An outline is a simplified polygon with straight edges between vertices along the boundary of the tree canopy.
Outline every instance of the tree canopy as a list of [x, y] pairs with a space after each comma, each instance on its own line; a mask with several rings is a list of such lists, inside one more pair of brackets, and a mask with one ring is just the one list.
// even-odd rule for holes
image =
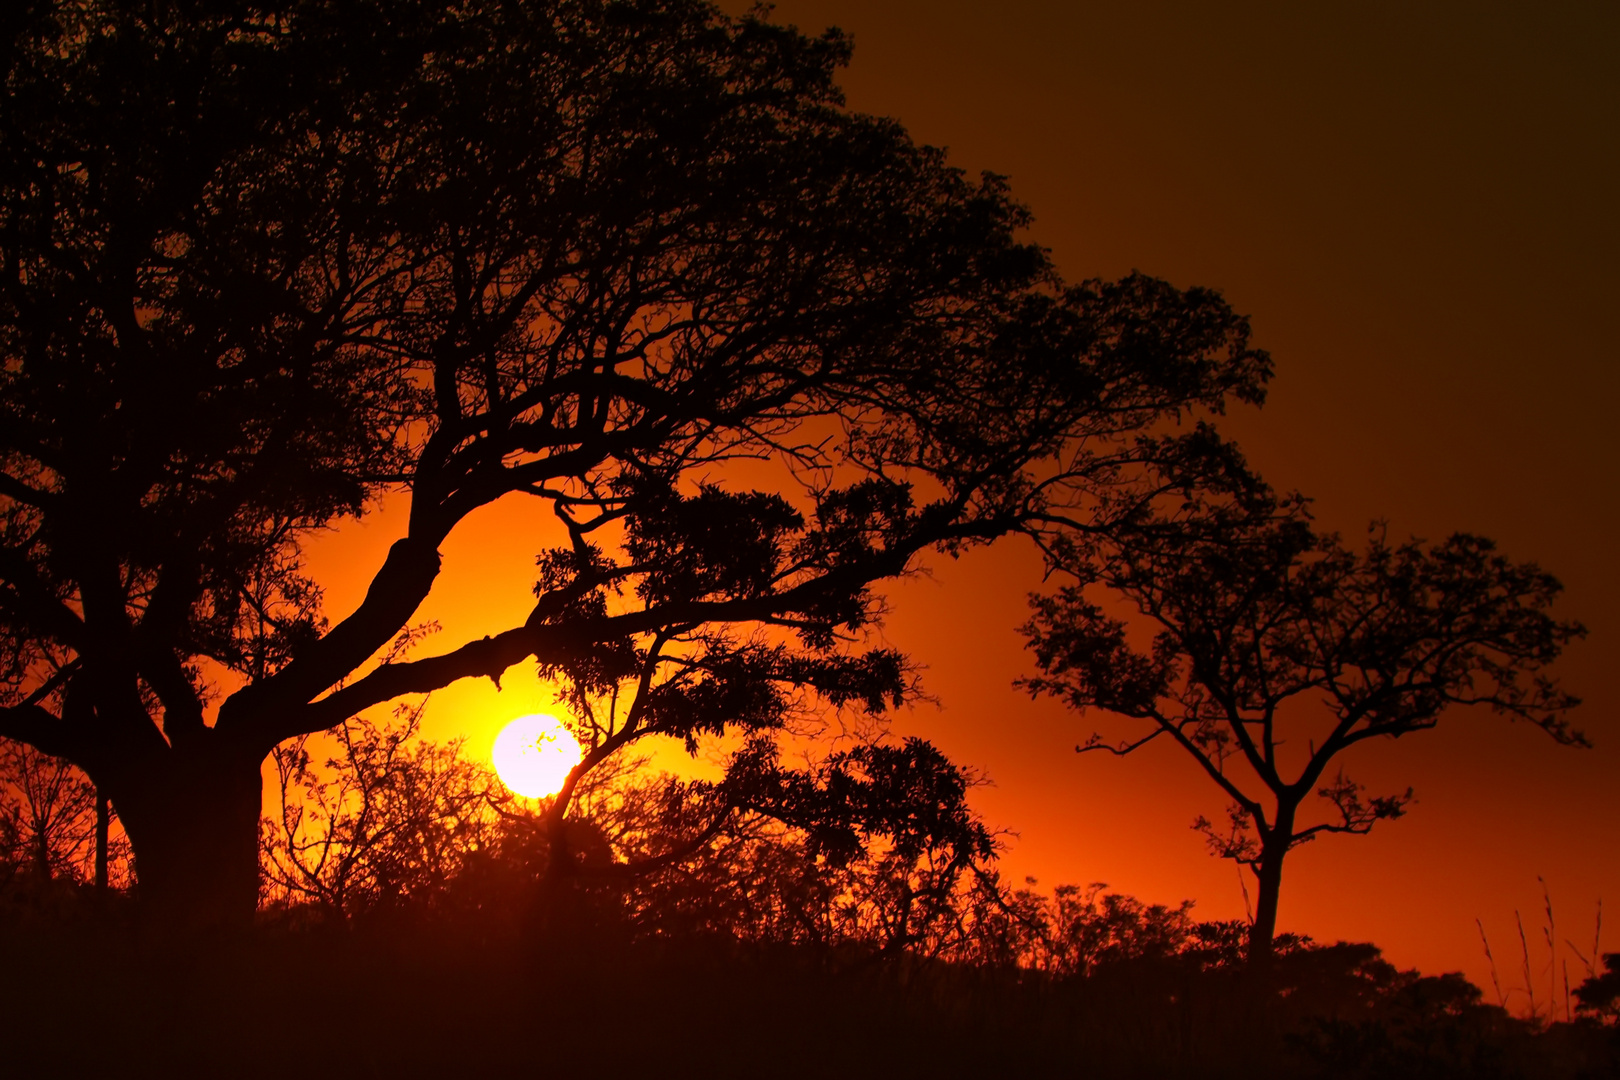
[[[281, 741], [339, 724], [370, 706], [533, 660], [573, 696], [597, 758], [641, 735], [776, 730], [807, 693], [876, 710], [906, 694], [904, 659], [857, 646], [876, 612], [871, 583], [906, 572], [920, 553], [986, 541], [1055, 512], [1102, 527], [1143, 461], [1191, 452], [1163, 421], [1261, 395], [1270, 364], [1219, 296], [1139, 277], [1067, 287], [1024, 232], [1030, 218], [997, 176], [969, 179], [893, 122], [847, 111], [834, 81], [850, 44], [684, 0], [360, 3], [281, 0], [164, 4], [42, 1], [13, 10], [5, 26], [0, 164], [0, 610], [5, 686], [0, 732], [77, 763], [113, 801], [134, 846], [143, 896], [189, 913], [252, 910], [262, 759]], [[548, 503], [570, 541], [540, 556], [535, 604], [523, 624], [427, 657], [389, 652], [436, 581], [441, 542], [476, 508], [517, 493]], [[329, 625], [299, 547], [311, 532], [365, 513], [384, 496], [409, 498], [409, 521], [354, 612]], [[721, 480], [727, 461], [772, 459], [793, 482], [783, 491], [738, 491]], [[583, 710], [621, 685], [636, 689], [630, 711], [592, 728]]]
[[[1345, 773], [1341, 754], [1368, 740], [1397, 738], [1434, 727], [1450, 706], [1480, 705], [1540, 727], [1561, 744], [1587, 745], [1566, 715], [1578, 703], [1546, 671], [1583, 628], [1549, 612], [1562, 587], [1538, 566], [1506, 559], [1487, 539], [1460, 533], [1435, 544], [1390, 542], [1385, 526], [1374, 524], [1362, 551], [1314, 525], [1304, 498], [1282, 498], [1241, 470], [1225, 497], [1212, 485], [1160, 515], [1144, 515], [1100, 544], [1055, 543], [1053, 550], [1076, 583], [1031, 601], [1035, 615], [1024, 628], [1041, 674], [1023, 681], [1032, 694], [1055, 694], [1079, 710], [1098, 709], [1145, 723], [1145, 734], [1114, 743], [1094, 734], [1079, 750], [1127, 754], [1155, 740], [1171, 740], [1188, 753], [1231, 802], [1229, 832], [1198, 819], [1215, 852], [1252, 868], [1259, 883], [1250, 950], [1261, 957], [1271, 950], [1284, 857], [1292, 848], [1327, 833], [1366, 833], [1376, 822], [1403, 815], [1413, 790], [1370, 797]], [[1139, 613], [1152, 641], [1133, 641], [1130, 622], [1103, 606], [1100, 585]], [[1301, 810], [1313, 792], [1329, 804], [1325, 818]]]

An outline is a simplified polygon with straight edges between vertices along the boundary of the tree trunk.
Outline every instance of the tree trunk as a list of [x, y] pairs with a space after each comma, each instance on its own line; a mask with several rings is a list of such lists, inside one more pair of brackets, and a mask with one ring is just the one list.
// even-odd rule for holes
[[34, 830], [31, 848], [31, 860], [35, 874], [41, 882], [50, 882], [54, 876], [50, 854], [49, 835], [45, 827], [42, 825]]
[[95, 791], [96, 820], [95, 843], [95, 863], [94, 867], [95, 887], [99, 894], [106, 894], [109, 882], [110, 803], [104, 792], [98, 786]]
[[1249, 962], [1259, 966], [1267, 963], [1273, 954], [1277, 923], [1280, 886], [1284, 860], [1292, 844], [1295, 807], [1280, 807], [1274, 823], [1262, 845], [1259, 862], [1255, 867], [1258, 882], [1255, 917], [1249, 936]]
[[161, 927], [189, 931], [250, 926], [257, 907], [259, 883], [259, 826], [262, 785], [258, 762], [205, 745], [186, 752], [174, 751], [161, 770], [144, 769], [112, 786], [113, 800], [133, 848], [138, 899], [147, 918]]

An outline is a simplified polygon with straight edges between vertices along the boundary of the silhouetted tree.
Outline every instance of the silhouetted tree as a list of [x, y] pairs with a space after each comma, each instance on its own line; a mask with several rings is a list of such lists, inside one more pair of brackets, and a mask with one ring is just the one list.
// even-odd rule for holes
[[[1229, 832], [1198, 819], [1215, 852], [1252, 868], [1258, 883], [1250, 954], [1264, 957], [1273, 947], [1283, 862], [1291, 849], [1324, 833], [1366, 833], [1378, 821], [1402, 815], [1413, 792], [1370, 797], [1334, 763], [1357, 743], [1429, 729], [1452, 705], [1480, 705], [1535, 724], [1562, 744], [1586, 745], [1564, 716], [1578, 702], [1545, 676], [1544, 671], [1582, 628], [1547, 613], [1561, 586], [1535, 565], [1507, 560], [1485, 539], [1459, 534], [1437, 544], [1391, 543], [1377, 526], [1360, 552], [1314, 529], [1301, 499], [1280, 500], [1253, 486], [1233, 500], [1189, 499], [1178, 516], [1143, 520], [1128, 540], [1090, 547], [1091, 563], [1060, 544], [1053, 549], [1080, 583], [1032, 600], [1035, 615], [1025, 629], [1042, 675], [1024, 681], [1031, 694], [1053, 693], [1081, 710], [1094, 708], [1147, 722], [1146, 735], [1114, 744], [1095, 735], [1079, 750], [1126, 754], [1164, 738], [1183, 748], [1232, 801]], [[1133, 644], [1129, 623], [1106, 612], [1087, 591], [1103, 585], [1135, 606], [1155, 633], [1146, 649]], [[1327, 820], [1310, 821], [1300, 810], [1313, 792], [1332, 807]]]
[[104, 824], [99, 818], [97, 791], [81, 771], [65, 761], [45, 755], [25, 744], [0, 740], [0, 863], [10, 875], [20, 874], [42, 884], [58, 879], [69, 883], [106, 885], [109, 869], [120, 872], [127, 857], [121, 831], [112, 830], [113, 822], [105, 822], [106, 835], [99, 835]]
[[1603, 970], [1601, 974], [1594, 972], [1579, 984], [1574, 991], [1578, 1012], [1584, 1017], [1589, 1017], [1606, 1026], [1613, 1027], [1620, 1026], [1620, 953], [1610, 953], [1602, 956]]
[[[994, 175], [972, 182], [892, 122], [846, 112], [833, 79], [850, 47], [837, 32], [813, 40], [754, 15], [736, 21], [695, 0], [422, 3], [274, 0], [166, 4], [42, 1], [7, 10], [0, 64], [7, 92], [0, 153], [0, 732], [77, 763], [114, 802], [136, 851], [142, 899], [177, 921], [249, 919], [256, 895], [261, 763], [273, 747], [386, 702], [531, 660], [593, 692], [683, 656], [687, 681], [650, 677], [639, 724], [688, 739], [734, 727], [767, 732], [781, 717], [760, 677], [875, 706], [904, 693], [896, 658], [850, 652], [877, 612], [869, 585], [909, 569], [920, 552], [986, 541], [1057, 505], [1089, 524], [1108, 521], [1141, 460], [1195, 452], [1196, 443], [1143, 433], [1185, 410], [1260, 398], [1269, 363], [1219, 297], [1141, 278], [1063, 287], [1040, 249], [1016, 238], [1029, 219]], [[377, 662], [434, 585], [442, 540], [473, 511], [511, 494], [550, 506], [570, 541], [543, 559], [535, 604], [523, 624], [426, 658]], [[328, 626], [298, 546], [309, 533], [362, 513], [385, 495], [409, 499], [409, 520], [355, 612]], [[715, 470], [739, 457], [775, 461], [786, 495], [726, 490]], [[725, 626], [773, 630], [768, 648]]]
[[277, 813], [264, 823], [263, 847], [265, 876], [273, 899], [286, 903], [308, 902], [340, 918], [394, 908], [428, 908], [441, 901], [471, 859], [492, 842], [498, 822], [490, 801], [501, 789], [491, 768], [462, 756], [460, 741], [442, 745], [417, 739], [422, 706], [402, 708], [395, 724], [382, 725], [361, 716], [335, 730], [336, 755], [312, 764], [307, 736], [275, 748], [273, 755], [277, 771]]
[[[952, 926], [964, 897], [993, 855], [990, 834], [966, 806], [964, 776], [924, 743], [916, 742], [836, 753], [762, 789], [793, 806], [772, 805], [763, 811], [734, 796], [742, 769], [733, 768], [724, 784], [695, 783], [671, 777], [626, 777], [622, 786], [600, 787], [567, 817], [565, 859], [546, 863], [586, 889], [614, 883], [621, 889], [620, 915], [635, 935], [651, 938], [685, 937], [755, 947], [794, 947], [819, 958], [837, 954], [855, 963], [940, 953], [959, 935]], [[906, 782], [913, 790], [902, 798], [887, 789], [898, 773], [916, 768]], [[557, 836], [542, 816], [539, 836]]]
[[[799, 769], [782, 765], [779, 734], [814, 735], [825, 709], [847, 709], [874, 715], [903, 700], [911, 676], [901, 655], [882, 649], [850, 655], [803, 643], [814, 623], [798, 624], [801, 647], [724, 627], [673, 626], [613, 658], [546, 667], [570, 703], [584, 758], [540, 812], [552, 876], [629, 880], [665, 873], [694, 856], [723, 846], [734, 863], [749, 838], [793, 846], [811, 864], [822, 864], [822, 915], [804, 911], [805, 927], [819, 920], [827, 940], [868, 943], [891, 955], [925, 940], [964, 880], [993, 856], [992, 837], [965, 801], [974, 780], [922, 739], [888, 740], [878, 727], [849, 748], [833, 750]], [[670, 511], [709, 533], [703, 545], [689, 543], [685, 525], [650, 512], [627, 525], [626, 554], [657, 569], [639, 588], [650, 599], [657, 589], [675, 596], [707, 590], [722, 575], [772, 580], [790, 576], [807, 553], [782, 539], [801, 526], [796, 514], [777, 497], [753, 496], [735, 500], [707, 487]], [[642, 741], [661, 736], [684, 739], [690, 748], [728, 732], [742, 735], [718, 783], [666, 781], [633, 800], [611, 794], [613, 776]], [[868, 486], [823, 501], [821, 515], [827, 531], [870, 526], [882, 513]], [[569, 850], [578, 824], [606, 825], [612, 862]], [[542, 566], [566, 565], [576, 556], [564, 548], [542, 558]], [[785, 827], [786, 834], [762, 827], [761, 818]], [[719, 863], [702, 876], [713, 882]], [[833, 905], [855, 917], [835, 917]]]
[[276, 811], [262, 823], [267, 904], [288, 913], [305, 908], [339, 920], [396, 912], [418, 919], [469, 914], [521, 931], [533, 929], [533, 916], [579, 892], [633, 933], [655, 938], [682, 936], [852, 952], [866, 958], [945, 953], [962, 938], [958, 909], [994, 854], [990, 834], [965, 805], [971, 779], [920, 740], [839, 750], [804, 769], [783, 771], [775, 747], [763, 742], [744, 748], [750, 762], [733, 766], [720, 784], [643, 773], [644, 760], [621, 755], [578, 773], [567, 802], [519, 799], [504, 789], [487, 766], [462, 757], [459, 742], [436, 744], [419, 738], [420, 702], [386, 725], [357, 717], [320, 740], [332, 748], [324, 763], [311, 760], [317, 741], [306, 735], [274, 749]]

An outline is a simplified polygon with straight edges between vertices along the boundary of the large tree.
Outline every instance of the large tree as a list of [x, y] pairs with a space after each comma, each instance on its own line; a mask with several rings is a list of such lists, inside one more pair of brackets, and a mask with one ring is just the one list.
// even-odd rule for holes
[[[1215, 852], [1252, 869], [1257, 885], [1249, 955], [1263, 959], [1273, 950], [1284, 861], [1291, 850], [1324, 834], [1365, 834], [1379, 821], [1403, 815], [1413, 790], [1369, 797], [1344, 771], [1346, 753], [1364, 743], [1397, 739], [1435, 727], [1454, 706], [1481, 706], [1539, 727], [1560, 744], [1586, 745], [1566, 717], [1576, 702], [1546, 672], [1581, 626], [1550, 614], [1560, 583], [1533, 564], [1513, 562], [1482, 538], [1459, 533], [1439, 543], [1392, 543], [1377, 524], [1360, 551], [1314, 526], [1304, 499], [1278, 497], [1236, 465], [1230, 499], [1217, 496], [1213, 482], [1163, 515], [1146, 514], [1105, 538], [1057, 540], [1049, 550], [1077, 581], [1052, 595], [1032, 597], [1034, 616], [1024, 628], [1041, 674], [1023, 682], [1031, 692], [1053, 694], [1081, 711], [1095, 709], [1139, 722], [1140, 733], [1116, 742], [1095, 734], [1077, 749], [1126, 755], [1158, 740], [1178, 744], [1229, 800], [1230, 830], [1197, 820]], [[1110, 594], [1139, 615], [1125, 619], [1105, 605]], [[1322, 813], [1309, 811], [1312, 796], [1322, 799]]]
[[[534, 660], [586, 703], [626, 680], [640, 687], [635, 714], [606, 725], [603, 740], [779, 727], [807, 692], [878, 708], [905, 692], [904, 661], [851, 646], [876, 613], [871, 583], [905, 572], [922, 552], [990, 540], [1056, 503], [1089, 522], [1106, 521], [1142, 462], [1192, 445], [1144, 431], [1185, 410], [1259, 398], [1269, 365], [1220, 298], [1138, 277], [1066, 288], [1021, 232], [1028, 217], [993, 175], [973, 182], [892, 123], [846, 111], [833, 79], [849, 45], [687, 0], [39, 2], [7, 9], [0, 147], [0, 616], [6, 681], [0, 732], [80, 765], [113, 801], [134, 847], [142, 897], [181, 920], [246, 918], [255, 906], [261, 761], [280, 741], [331, 727], [373, 705]], [[477, 508], [516, 492], [550, 505], [570, 541], [542, 557], [534, 607], [523, 625], [425, 657], [388, 654], [435, 583], [442, 541]], [[409, 520], [356, 611], [328, 626], [299, 554], [303, 537], [377, 504], [409, 497]], [[756, 749], [739, 756], [739, 798], [787, 813], [794, 788]], [[718, 481], [737, 457], [776, 461], [783, 491], [739, 492]]]

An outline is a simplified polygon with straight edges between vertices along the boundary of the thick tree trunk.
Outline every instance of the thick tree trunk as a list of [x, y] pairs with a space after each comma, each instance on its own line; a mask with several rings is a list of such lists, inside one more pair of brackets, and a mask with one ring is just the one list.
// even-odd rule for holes
[[1266, 964], [1274, 953], [1281, 879], [1284, 861], [1293, 840], [1294, 807], [1281, 807], [1278, 812], [1275, 822], [1262, 846], [1259, 863], [1255, 867], [1258, 884], [1255, 915], [1249, 938], [1249, 960], [1251, 964]]
[[1278, 911], [1278, 898], [1283, 860], [1281, 854], [1262, 852], [1260, 863], [1256, 867], [1258, 887], [1255, 917], [1249, 936], [1249, 957], [1252, 962], [1262, 961], [1273, 953]]
[[195, 747], [189, 752], [175, 751], [164, 769], [125, 778], [126, 782], [114, 785], [114, 802], [133, 848], [138, 897], [145, 914], [156, 925], [179, 930], [221, 929], [250, 926], [257, 906], [259, 882], [259, 825], [262, 791], [259, 763], [209, 747]]

